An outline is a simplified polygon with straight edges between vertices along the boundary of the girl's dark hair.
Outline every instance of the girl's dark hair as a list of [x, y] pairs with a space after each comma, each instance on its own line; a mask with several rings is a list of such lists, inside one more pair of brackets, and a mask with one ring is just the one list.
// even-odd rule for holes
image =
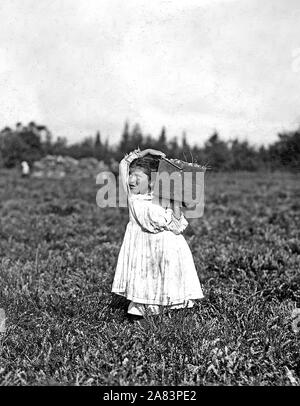
[[151, 180], [151, 173], [153, 172], [157, 172], [159, 167], [160, 157], [148, 154], [148, 155], [142, 158], [138, 158], [131, 163], [129, 167], [130, 171], [136, 168], [143, 170], [143, 172], [147, 175], [149, 180]]

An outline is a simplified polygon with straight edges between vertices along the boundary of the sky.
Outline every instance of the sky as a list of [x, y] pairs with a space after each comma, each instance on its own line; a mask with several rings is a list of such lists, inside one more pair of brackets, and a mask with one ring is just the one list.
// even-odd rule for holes
[[296, 129], [300, 122], [300, 2], [295, 0], [50, 0], [0, 0], [0, 128], [30, 121], [46, 125], [54, 135], [66, 137], [70, 143], [92, 136], [99, 130], [103, 139], [107, 137], [111, 143], [118, 142], [126, 119], [131, 126], [139, 122], [144, 134], [158, 135], [164, 125], [169, 138], [176, 136], [180, 139], [184, 131], [190, 143], [202, 145], [216, 129], [224, 140], [236, 138], [249, 141], [252, 145], [266, 145], [277, 140], [278, 132]]

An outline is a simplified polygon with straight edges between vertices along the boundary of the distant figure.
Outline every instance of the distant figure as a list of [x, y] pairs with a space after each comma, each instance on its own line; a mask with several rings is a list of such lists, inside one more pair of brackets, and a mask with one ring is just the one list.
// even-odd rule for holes
[[28, 163], [26, 162], [28, 161], [23, 161], [21, 162], [22, 172], [22, 177], [29, 177], [30, 172], [30, 168]]

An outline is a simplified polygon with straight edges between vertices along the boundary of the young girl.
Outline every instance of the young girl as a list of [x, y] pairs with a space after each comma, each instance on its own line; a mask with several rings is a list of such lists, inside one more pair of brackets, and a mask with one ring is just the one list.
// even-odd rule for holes
[[179, 207], [175, 206], [174, 210], [153, 203], [153, 194], [151, 190], [151, 172], [157, 171], [160, 158], [166, 156], [162, 152], [152, 149], [147, 149], [143, 151], [137, 149], [124, 157], [120, 164], [120, 174], [123, 186], [127, 194], [129, 210], [129, 220], [119, 255], [111, 292], [124, 296], [131, 301], [128, 310], [129, 314], [143, 316], [146, 312], [152, 314], [158, 314], [161, 306], [168, 306], [172, 308], [193, 307], [193, 299], [201, 299], [203, 295], [191, 252], [187, 243], [182, 234], [188, 224]]

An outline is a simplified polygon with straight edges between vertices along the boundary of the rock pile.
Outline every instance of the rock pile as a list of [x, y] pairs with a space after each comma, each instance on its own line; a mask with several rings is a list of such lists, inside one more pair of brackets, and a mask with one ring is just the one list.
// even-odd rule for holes
[[39, 161], [36, 161], [33, 166], [32, 176], [39, 178], [51, 178], [58, 179], [63, 178], [66, 176], [71, 176], [83, 178], [95, 177], [101, 171], [110, 171], [109, 167], [102, 161], [98, 161], [97, 159], [93, 158], [84, 158], [77, 160], [71, 157], [67, 156], [58, 156], [48, 155]]

